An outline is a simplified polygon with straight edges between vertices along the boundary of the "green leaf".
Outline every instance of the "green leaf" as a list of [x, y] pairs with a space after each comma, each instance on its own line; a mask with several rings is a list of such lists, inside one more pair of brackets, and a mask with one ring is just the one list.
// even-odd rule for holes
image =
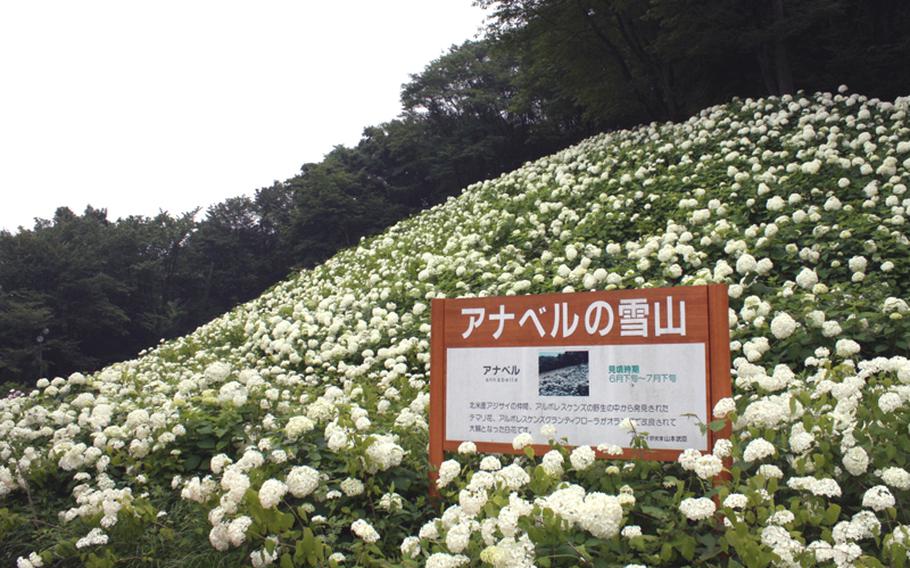
[[857, 560], [855, 565], [859, 568], [885, 568], [885, 566], [878, 560], [872, 557], [864, 555]]
[[720, 420], [715, 420], [709, 423], [708, 427], [711, 431], [716, 432], [723, 430], [726, 425], [726, 421], [722, 419], [718, 419]]
[[116, 564], [116, 559], [110, 550], [104, 550], [103, 556], [99, 556], [94, 553], [90, 553], [84, 565], [88, 568], [111, 568]]
[[894, 568], [902, 568], [906, 565], [907, 555], [907, 549], [903, 546], [896, 543], [892, 543], [891, 550], [891, 555]]
[[294, 524], [295, 519], [293, 515], [289, 513], [284, 513], [279, 511], [275, 511], [274, 519], [272, 523], [272, 527], [276, 533], [282, 533], [290, 529]]
[[676, 548], [685, 559], [691, 561], [694, 557], [696, 545], [695, 539], [690, 536], [686, 535], [680, 537], [676, 545]]
[[839, 518], [841, 512], [841, 508], [838, 504], [831, 503], [825, 512], [823, 519], [823, 524], [828, 525], [833, 525]]
[[667, 510], [663, 508], [650, 505], [643, 505], [641, 508], [642, 512], [658, 519], [665, 519], [668, 515]]
[[184, 470], [188, 472], [193, 471], [197, 469], [201, 463], [203, 458], [197, 454], [188, 454], [185, 461], [183, 466]]

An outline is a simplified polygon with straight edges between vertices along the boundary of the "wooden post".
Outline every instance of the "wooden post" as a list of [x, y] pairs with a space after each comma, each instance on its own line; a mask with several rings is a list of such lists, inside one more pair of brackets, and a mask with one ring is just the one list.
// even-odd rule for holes
[[[712, 388], [709, 396], [711, 403], [708, 412], [708, 423], [713, 420], [713, 408], [721, 398], [732, 397], [732, 386], [730, 368], [729, 299], [726, 285], [722, 284], [708, 285], [709, 337], [710, 383]], [[710, 449], [712, 450], [717, 439], [730, 437], [732, 432], [731, 424], [727, 424], [719, 433], [708, 430]], [[719, 485], [730, 480], [729, 472], [725, 471], [715, 479], [714, 484]], [[730, 467], [732, 462], [730, 458], [725, 458], [723, 462], [726, 469]]]
[[431, 497], [439, 497], [436, 481], [438, 477], [438, 471], [444, 456], [443, 444], [444, 440], [446, 379], [446, 358], [444, 338], [445, 332], [445, 299], [433, 299], [431, 303], [431, 348], [429, 427], [429, 463], [430, 467], [429, 476]]

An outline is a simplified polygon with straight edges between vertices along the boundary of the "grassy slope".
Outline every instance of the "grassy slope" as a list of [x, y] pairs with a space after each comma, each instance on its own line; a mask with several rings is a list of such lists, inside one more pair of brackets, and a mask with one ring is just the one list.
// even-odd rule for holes
[[[0, 403], [0, 450], [6, 465], [0, 522], [0, 560], [6, 563], [35, 550], [64, 563], [111, 556], [133, 564], [184, 565], [191, 554], [200, 565], [233, 564], [264, 542], [251, 533], [243, 545], [223, 554], [210, 547], [207, 514], [219, 501], [220, 489], [203, 505], [180, 499], [180, 484], [171, 489], [171, 478], [207, 475], [211, 456], [223, 452], [237, 461], [247, 446], [285, 450], [291, 459], [248, 469], [253, 489], [270, 477], [284, 479], [291, 465], [308, 464], [326, 474], [313, 497], [288, 500], [295, 506], [308, 501], [327, 521], [312, 528], [333, 549], [361, 559], [386, 555], [380, 566], [399, 562], [398, 544], [440, 511], [425, 503], [429, 297], [524, 293], [726, 282], [732, 285], [734, 357], [748, 356], [759, 368], [737, 363], [738, 415], [754, 402], [801, 400], [808, 417], [790, 415], [773, 424], [741, 422], [735, 452], [740, 457], [747, 437], [763, 436], [779, 447], [778, 465], [790, 476], [811, 473], [789, 446], [788, 424], [801, 421], [818, 429], [816, 473], [843, 479], [842, 520], [859, 510], [864, 489], [877, 483], [873, 469], [907, 465], [905, 456], [873, 443], [883, 428], [907, 430], [907, 409], [863, 418], [860, 404], [844, 410], [873, 461], [867, 477], [849, 477], [841, 471], [843, 428], [811, 421], [841, 407], [818, 394], [819, 367], [839, 380], [849, 369], [835, 353], [837, 339], [850, 338], [862, 347], [857, 359], [906, 354], [910, 329], [899, 314], [910, 280], [904, 210], [910, 169], [908, 100], [885, 104], [855, 96], [818, 95], [794, 100], [739, 101], [706, 110], [686, 123], [657, 125], [599, 136], [494, 180], [472, 186], [461, 196], [410, 219], [315, 268], [279, 284], [258, 299], [137, 359], [113, 366], [84, 380], [79, 375], [24, 398]], [[109, 485], [132, 489], [106, 547], [72, 547], [102, 516], [88, 503], [70, 523], [59, 522], [57, 512], [78, 506], [71, 492], [83, 481], [94, 490]], [[374, 435], [393, 434], [406, 454], [401, 465], [375, 472], [367, 450]], [[658, 549], [648, 543], [639, 551], [613, 543], [607, 548], [625, 561], [659, 564]], [[371, 551], [358, 544], [348, 527], [363, 516], [384, 536]], [[633, 485], [637, 493], [659, 487], [662, 475], [687, 476], [674, 465], [661, 470], [644, 468]], [[900, 359], [894, 359], [879, 382], [864, 378], [869, 399], [899, 383]], [[806, 519], [790, 528], [803, 541], [831, 539], [831, 532]], [[325, 498], [348, 475], [366, 481], [365, 495]], [[779, 312], [788, 312], [800, 326], [791, 336], [777, 339], [768, 325]], [[378, 498], [394, 486], [407, 503], [394, 515], [377, 510]], [[284, 427], [294, 415], [310, 415], [317, 428], [293, 439]], [[627, 510], [627, 519], [656, 534], [680, 521], [647, 520]], [[812, 268], [823, 286], [801, 288], [796, 275]], [[782, 385], [768, 377], [780, 363], [797, 374]], [[592, 489], [608, 490], [580, 473], [568, 472], [565, 479]], [[333, 452], [327, 439], [341, 428], [350, 444]], [[98, 456], [84, 450], [95, 444], [108, 475], [96, 475]], [[671, 497], [651, 504], [679, 516]], [[426, 553], [446, 550], [444, 544], [424, 541]], [[871, 555], [886, 554], [868, 542], [860, 544]], [[856, 274], [859, 255], [866, 259], [862, 281]], [[16, 487], [17, 466], [30, 490]], [[685, 495], [700, 496], [697, 485], [687, 484]], [[756, 268], [746, 255], [771, 261]], [[682, 546], [666, 563], [681, 563]], [[86, 481], [72, 479], [77, 470], [90, 473]], [[256, 515], [245, 500], [237, 512]], [[779, 504], [799, 493], [781, 493]], [[744, 480], [755, 473], [743, 464]], [[369, 425], [354, 424], [364, 414]]]

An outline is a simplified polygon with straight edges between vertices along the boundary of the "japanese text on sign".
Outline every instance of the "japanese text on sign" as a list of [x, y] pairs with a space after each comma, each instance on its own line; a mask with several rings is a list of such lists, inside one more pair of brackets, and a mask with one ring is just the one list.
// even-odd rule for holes
[[586, 308], [580, 312], [573, 311], [567, 302], [554, 302], [551, 306], [529, 307], [519, 314], [508, 311], [505, 304], [499, 304], [497, 310], [490, 313], [483, 307], [461, 308], [461, 314], [467, 318], [467, 324], [461, 336], [468, 340], [486, 321], [495, 322], [491, 327], [490, 336], [494, 341], [501, 337], [509, 325], [531, 326], [539, 337], [572, 337], [583, 321], [583, 330], [587, 335], [604, 337], [611, 333], [617, 320], [620, 337], [658, 337], [670, 335], [686, 336], [686, 304], [684, 300], [674, 301], [672, 296], [666, 296], [664, 311], [658, 301], [650, 303], [644, 298], [621, 299], [615, 304], [602, 300], [595, 300], [587, 304]]

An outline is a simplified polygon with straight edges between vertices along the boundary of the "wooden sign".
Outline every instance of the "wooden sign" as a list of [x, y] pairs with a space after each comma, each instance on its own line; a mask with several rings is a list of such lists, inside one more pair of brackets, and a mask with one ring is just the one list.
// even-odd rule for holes
[[647, 432], [648, 451], [644, 455], [648, 459], [675, 460], [682, 450], [693, 448], [709, 452], [720, 433], [700, 432], [699, 421], [708, 424], [715, 401], [731, 395], [728, 308], [726, 285], [700, 286], [594, 292], [432, 300], [430, 432], [430, 462], [437, 469], [446, 451], [455, 451], [462, 441], [473, 440], [480, 452], [515, 453], [511, 441], [525, 431], [534, 437], [537, 455], [550, 450], [539, 431], [545, 424], [554, 426], [557, 439], [567, 438], [569, 445], [628, 445], [631, 435], [619, 426], [625, 419], [633, 420], [639, 433]]

